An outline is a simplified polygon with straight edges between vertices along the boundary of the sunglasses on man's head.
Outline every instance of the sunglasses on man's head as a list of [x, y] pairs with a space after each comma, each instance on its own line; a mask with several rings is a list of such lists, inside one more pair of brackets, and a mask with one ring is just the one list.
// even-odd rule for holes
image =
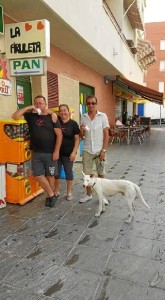
[[88, 102], [85, 104], [90, 105], [96, 105], [98, 103], [94, 102]]

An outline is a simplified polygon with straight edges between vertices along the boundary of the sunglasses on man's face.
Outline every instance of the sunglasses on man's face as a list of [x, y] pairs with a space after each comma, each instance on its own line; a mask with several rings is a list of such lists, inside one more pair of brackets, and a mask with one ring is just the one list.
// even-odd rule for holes
[[94, 102], [88, 102], [85, 104], [90, 105], [96, 105], [98, 103]]

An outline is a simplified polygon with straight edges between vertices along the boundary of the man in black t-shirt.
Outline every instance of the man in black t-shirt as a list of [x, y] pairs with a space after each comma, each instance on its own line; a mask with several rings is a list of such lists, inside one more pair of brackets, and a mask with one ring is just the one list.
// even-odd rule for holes
[[[54, 193], [54, 176], [58, 174], [57, 161], [59, 157], [59, 152], [62, 140], [62, 133], [60, 124], [56, 116], [52, 111], [47, 109], [46, 101], [43, 96], [37, 96], [34, 100], [34, 105], [29, 106], [18, 110], [13, 114], [12, 113], [12, 118], [16, 120], [23, 118], [27, 121], [29, 127], [30, 137], [30, 147], [32, 151], [32, 166], [33, 174], [36, 178], [36, 179], [40, 184], [42, 188], [46, 191], [48, 196], [45, 202], [45, 206], [53, 207], [58, 197]], [[52, 122], [52, 114], [54, 114], [53, 119], [57, 122]]]

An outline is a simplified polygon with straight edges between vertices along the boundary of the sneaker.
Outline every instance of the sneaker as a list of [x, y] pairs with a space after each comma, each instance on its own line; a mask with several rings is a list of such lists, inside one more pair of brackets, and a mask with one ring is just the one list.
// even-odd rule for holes
[[48, 207], [49, 207], [50, 202], [50, 198], [48, 196], [45, 201], [45, 206]]
[[0, 209], [3, 208], [7, 207], [6, 206], [6, 201], [4, 200], [0, 200]]
[[79, 203], [84, 203], [92, 199], [92, 195], [90, 195], [86, 194], [85, 196], [80, 199]]
[[69, 201], [73, 200], [73, 196], [71, 195], [67, 195], [66, 198], [67, 201]]
[[55, 204], [57, 200], [58, 196], [55, 195], [49, 198], [49, 207], [51, 207], [52, 208]]

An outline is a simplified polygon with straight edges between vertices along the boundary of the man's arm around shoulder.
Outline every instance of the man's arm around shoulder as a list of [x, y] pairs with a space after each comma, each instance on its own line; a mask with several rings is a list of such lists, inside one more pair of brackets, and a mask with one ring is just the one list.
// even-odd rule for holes
[[34, 107], [32, 104], [31, 106], [25, 107], [18, 110], [11, 115], [11, 118], [15, 120], [23, 119], [24, 117], [24, 115], [23, 117], [24, 113], [28, 112], [34, 109]]

